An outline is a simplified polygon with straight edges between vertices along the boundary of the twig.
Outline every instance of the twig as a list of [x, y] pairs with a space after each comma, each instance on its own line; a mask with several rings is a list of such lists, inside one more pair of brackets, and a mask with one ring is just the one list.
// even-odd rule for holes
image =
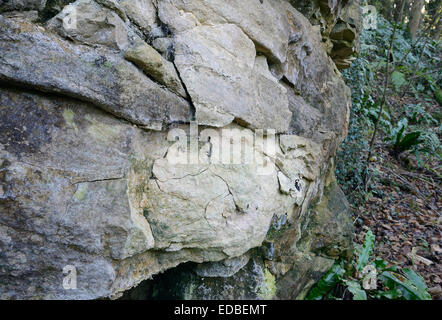
[[[365, 171], [365, 175], [364, 180], [366, 181], [365, 185], [367, 186], [368, 182], [368, 168], [370, 159], [372, 154], [373, 146], [378, 128], [379, 123], [385, 103], [387, 90], [390, 77], [390, 60], [389, 58], [391, 54], [393, 47], [395, 37], [398, 26], [398, 21], [396, 21], [390, 43], [389, 49], [387, 55], [387, 62], [383, 93], [379, 113], [376, 120], [374, 130], [369, 146], [369, 152], [366, 160]], [[405, 1], [402, 1], [401, 12], [402, 14], [405, 5]]]
[[[400, 173], [400, 174], [412, 177], [420, 180], [423, 181], [436, 188], [440, 188], [440, 186], [436, 185], [429, 181], [421, 177], [420, 174], [419, 174], [408, 172], [402, 170], [398, 172]], [[428, 177], [428, 176], [422, 174], [423, 176]]]
[[413, 191], [419, 196], [422, 198], [425, 198], [423, 194], [417, 189], [415, 185], [402, 176], [390, 170], [390, 174], [394, 175], [396, 177], [404, 183], [406, 183], [407, 187], [411, 189]]
[[[420, 192], [415, 185], [403, 177], [401, 175], [397, 174], [390, 169], [387, 168], [387, 169], [390, 173], [396, 177], [404, 183], [406, 183], [408, 188], [415, 192], [416, 195], [420, 197], [418, 198], [425, 199], [426, 199], [425, 195]], [[430, 207], [428, 206], [426, 206], [430, 211], [439, 216], [441, 215], [441, 214]]]

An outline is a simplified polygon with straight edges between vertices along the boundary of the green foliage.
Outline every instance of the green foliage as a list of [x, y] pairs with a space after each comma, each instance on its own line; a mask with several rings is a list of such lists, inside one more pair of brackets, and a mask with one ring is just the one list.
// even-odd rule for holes
[[397, 156], [402, 153], [408, 150], [419, 147], [422, 143], [424, 141], [420, 139], [421, 135], [421, 132], [415, 131], [409, 133], [405, 133], [408, 126], [408, 119], [403, 117], [398, 123], [396, 127], [390, 130], [390, 138], [392, 147], [395, 155]]
[[[389, 267], [387, 262], [381, 259], [373, 259], [372, 254], [374, 246], [375, 236], [369, 229], [365, 236], [364, 244], [359, 252], [357, 259], [346, 263], [343, 261], [336, 262], [327, 274], [310, 291], [307, 296], [306, 300], [339, 299], [366, 300], [373, 299], [430, 300], [431, 298], [424, 281], [421, 276], [411, 269], [405, 268], [401, 270], [395, 266]], [[377, 274], [379, 277], [381, 287], [371, 288], [364, 288], [364, 284], [368, 276], [373, 276], [373, 281], [377, 286], [376, 279]], [[371, 270], [372, 274], [363, 271], [366, 270]], [[342, 288], [346, 289], [342, 293]]]
[[436, 90], [435, 88], [434, 95], [435, 93], [435, 98], [440, 105], [442, 105], [442, 90], [441, 88], [437, 88]]
[[[441, 121], [442, 113], [431, 115], [426, 109], [437, 100], [440, 104], [442, 96], [441, 88], [442, 82], [442, 43], [424, 37], [417, 44], [411, 41], [405, 26], [400, 25], [396, 33], [391, 57], [387, 57], [387, 52], [393, 31], [393, 25], [380, 15], [378, 19], [377, 30], [363, 30], [360, 41], [360, 52], [358, 58], [353, 62], [352, 67], [344, 71], [343, 75], [347, 84], [352, 89], [352, 105], [348, 135], [338, 151], [336, 166], [336, 175], [339, 183], [351, 203], [357, 206], [364, 202], [366, 192], [371, 189], [371, 185], [365, 186], [363, 178], [366, 172], [366, 159], [369, 142], [374, 129], [374, 125], [379, 113], [387, 62], [387, 58], [390, 60], [390, 85], [387, 92], [387, 103], [384, 107], [380, 118], [379, 127], [380, 134], [391, 148], [393, 154], [408, 153], [415, 155], [418, 166], [422, 166], [434, 157], [441, 160], [441, 148], [440, 143], [441, 127], [437, 127]], [[391, 96], [402, 97], [404, 92], [413, 95], [420, 103], [407, 103], [402, 107], [388, 104]], [[374, 170], [370, 168], [371, 184], [375, 183], [377, 176]], [[403, 127], [404, 117], [408, 124]]]
[[353, 300], [367, 300], [367, 295], [365, 291], [361, 288], [361, 284], [359, 282], [352, 280], [348, 280], [342, 279], [343, 283], [347, 286], [348, 290], [353, 294]]
[[423, 142], [420, 139], [421, 132], [415, 131], [417, 132], [412, 132], [407, 134], [404, 136], [399, 141], [399, 137], [396, 141], [394, 146], [397, 153], [401, 153], [405, 151], [409, 150], [416, 146], [420, 145]]
[[342, 262], [333, 265], [333, 266], [328, 272], [316, 285], [309, 293], [306, 299], [309, 300], [321, 300], [325, 296], [341, 281], [344, 274], [345, 270], [342, 265]]
[[394, 71], [391, 78], [392, 83], [397, 91], [399, 91], [401, 87], [407, 83], [406, 79], [404, 74], [398, 71]]
[[[418, 166], [426, 168], [439, 176], [439, 173], [428, 165], [434, 158], [442, 160], [440, 143], [442, 112], [438, 111], [429, 112], [437, 103], [442, 105], [442, 43], [424, 36], [417, 42], [411, 41], [405, 25], [400, 23], [396, 32], [391, 55], [387, 55], [394, 27], [389, 21], [379, 16], [376, 30], [362, 30], [359, 55], [350, 68], [343, 72], [344, 79], [352, 91], [352, 105], [348, 135], [339, 150], [336, 165], [336, 175], [339, 183], [350, 202], [357, 207], [374, 192], [370, 184], [365, 188], [363, 176], [367, 172], [365, 167], [369, 141], [373, 133], [376, 120], [380, 119], [378, 124], [379, 134], [394, 155], [414, 155]], [[308, 294], [307, 299], [387, 299], [426, 300], [431, 298], [421, 277], [412, 270], [407, 268], [401, 269], [373, 256], [374, 235], [368, 230], [364, 243], [357, 251], [357, 256], [351, 261], [337, 261], [333, 267]], [[364, 289], [364, 280], [367, 280], [367, 270], [373, 270], [378, 276], [378, 285], [376, 289]], [[386, 73], [387, 62], [390, 64], [389, 83], [386, 94], [386, 102], [379, 118]], [[377, 178], [376, 165], [369, 169], [372, 177], [369, 183], [374, 183]], [[381, 12], [386, 8], [385, 1], [370, 1], [376, 3]], [[431, 0], [426, 6], [438, 5], [437, 1]], [[426, 19], [423, 24], [429, 24]]]
[[375, 237], [371, 230], [369, 230], [366, 235], [363, 246], [358, 259], [356, 267], [357, 270], [360, 271], [366, 266], [369, 259], [370, 255], [372, 252], [374, 247], [374, 243]]
[[366, 57], [362, 56], [353, 63], [353, 67], [343, 73], [352, 92], [352, 106], [348, 134], [339, 151], [338, 150], [336, 176], [344, 192], [352, 203], [357, 204], [363, 202], [363, 182], [365, 154], [368, 149], [368, 137], [366, 129], [372, 127], [375, 114], [375, 109], [380, 107], [372, 100], [370, 83], [373, 81], [374, 75], [373, 66], [369, 67], [369, 61]]
[[417, 125], [417, 124], [436, 125], [438, 124], [438, 120], [437, 120], [429, 113], [422, 107], [422, 103], [418, 103], [420, 104], [409, 104], [405, 105], [405, 112], [406, 116], [409, 121], [409, 123]]
[[[441, 146], [438, 134], [441, 134], [441, 126], [435, 129], [423, 126], [417, 126], [421, 124], [427, 125], [429, 124], [434, 125], [438, 123], [430, 114], [422, 111], [418, 105], [405, 110], [408, 117], [402, 118], [395, 127], [386, 128], [388, 135], [386, 139], [389, 143], [393, 151], [393, 155], [397, 156], [406, 151], [409, 151], [416, 156], [418, 166], [423, 166], [422, 157], [424, 156], [429, 157], [431, 156], [441, 160]], [[414, 125], [410, 125], [410, 123], [414, 123]]]
[[414, 271], [408, 268], [404, 268], [401, 273], [397, 273], [385, 271], [380, 275], [380, 278], [383, 283], [389, 290], [386, 292], [377, 294], [381, 298], [394, 299], [417, 300], [431, 300], [431, 297], [427, 290], [426, 284], [420, 275], [419, 275]]
[[[366, 122], [365, 119], [370, 120], [366, 124], [370, 126], [374, 125], [378, 117], [380, 111], [380, 107], [378, 103], [374, 101], [370, 95], [365, 95], [362, 101], [362, 108], [360, 111], [361, 117], [361, 122]], [[391, 126], [390, 122], [391, 118], [389, 113], [383, 108], [382, 113], [379, 121], [381, 126], [386, 127]]]

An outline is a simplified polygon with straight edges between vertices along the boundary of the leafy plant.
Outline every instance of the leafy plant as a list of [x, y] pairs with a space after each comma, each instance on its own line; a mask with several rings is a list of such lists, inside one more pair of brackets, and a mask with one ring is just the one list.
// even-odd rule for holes
[[352, 280], [347, 280], [343, 279], [343, 283], [347, 286], [348, 290], [353, 294], [353, 300], [367, 300], [367, 296], [366, 293], [361, 287], [360, 283], [356, 281]]
[[390, 130], [390, 137], [391, 143], [393, 150], [393, 154], [396, 156], [408, 150], [415, 148], [421, 144], [424, 140], [420, 139], [421, 133], [420, 131], [416, 131], [405, 133], [408, 126], [408, 122], [407, 118], [403, 118], [398, 122], [397, 126]]
[[409, 104], [405, 105], [405, 112], [406, 116], [410, 123], [415, 124], [420, 124], [437, 125], [438, 121], [428, 112], [423, 108], [421, 103], [417, 104]]
[[341, 281], [345, 271], [343, 267], [343, 263], [341, 262], [333, 265], [331, 269], [328, 272], [316, 285], [309, 293], [306, 299], [309, 300], [321, 300], [325, 296]]
[[396, 91], [399, 91], [401, 87], [407, 83], [406, 79], [404, 74], [398, 71], [394, 71], [392, 74], [392, 78], [391, 79]]
[[[388, 266], [387, 262], [381, 259], [373, 259], [372, 254], [374, 247], [375, 237], [371, 230], [368, 230], [365, 236], [364, 243], [360, 249], [357, 259], [346, 263], [343, 261], [337, 261], [326, 275], [311, 289], [306, 298], [308, 300], [336, 299], [340, 299], [344, 298], [356, 300], [379, 299], [425, 300], [430, 300], [431, 296], [428, 292], [427, 287], [421, 276], [411, 269], [405, 268], [401, 270], [395, 266]], [[364, 287], [364, 283], [369, 276], [374, 276], [374, 283], [377, 288]], [[338, 294], [341, 290], [337, 289], [341, 287], [345, 288], [343, 296]], [[376, 284], [376, 276], [378, 273], [380, 282]], [[372, 270], [372, 274], [364, 272], [369, 270]], [[346, 295], [347, 291], [350, 295]]]
[[379, 297], [383, 297], [389, 299], [400, 299], [402, 298], [406, 300], [431, 300], [431, 297], [427, 290], [426, 284], [425, 283], [421, 276], [411, 269], [407, 268], [404, 268], [401, 273], [397, 272], [396, 273], [387, 271], [385, 271], [380, 275], [380, 279], [388, 290], [385, 292], [389, 294], [381, 293], [380, 292]]
[[[348, 135], [345, 141], [341, 145], [336, 162], [336, 174], [338, 181], [349, 200], [356, 206], [362, 204], [366, 199], [365, 194], [370, 191], [377, 178], [373, 166], [367, 168], [365, 164], [366, 155], [369, 148], [369, 136], [374, 132], [374, 124], [379, 114], [380, 106], [378, 101], [382, 95], [381, 90], [388, 59], [393, 66], [391, 85], [395, 92], [388, 91], [388, 96], [399, 94], [401, 90], [406, 91], [410, 88], [420, 100], [429, 98], [430, 104], [436, 98], [442, 96], [440, 89], [442, 84], [441, 53], [441, 43], [427, 39], [413, 43], [409, 38], [406, 29], [401, 26], [397, 29], [391, 53], [387, 60], [389, 43], [393, 33], [393, 25], [381, 16], [379, 16], [376, 30], [363, 30], [360, 39], [360, 52], [358, 58], [353, 62], [352, 67], [344, 71], [343, 75], [347, 84], [352, 89], [352, 105]], [[387, 135], [388, 143], [397, 155], [405, 151], [409, 151], [415, 154], [418, 165], [423, 166], [428, 159], [433, 156], [440, 157], [439, 138], [435, 139], [440, 133], [421, 126], [437, 125], [436, 120], [425, 110], [423, 104], [415, 108], [416, 114], [400, 114], [401, 119], [404, 115], [408, 120], [410, 125], [398, 136], [398, 126], [391, 125], [399, 122], [396, 117], [394, 105], [386, 104], [389, 109], [383, 108], [379, 123], [380, 130]], [[367, 186], [364, 178], [369, 170], [371, 179]]]
[[441, 88], [437, 88], [434, 92], [435, 98], [440, 105], [442, 105], [442, 90]]
[[375, 237], [371, 230], [369, 230], [366, 234], [363, 246], [361, 252], [360, 252], [356, 267], [357, 271], [362, 271], [362, 269], [366, 266], [369, 259], [370, 255], [373, 250]]
[[[374, 130], [374, 124], [379, 116], [381, 99], [386, 91], [387, 99], [379, 119], [378, 127], [384, 142], [396, 157], [406, 152], [408, 161], [404, 163], [412, 164], [414, 154], [418, 166], [425, 168], [441, 178], [439, 171], [433, 167], [436, 160], [442, 160], [441, 136], [442, 130], [442, 113], [434, 107], [442, 103], [442, 42], [433, 40], [423, 35], [420, 41], [412, 42], [404, 25], [399, 25], [393, 43], [393, 48], [389, 54], [388, 50], [395, 26], [379, 15], [376, 29], [361, 31], [359, 55], [350, 68], [343, 72], [344, 79], [352, 91], [352, 105], [348, 135], [339, 150], [336, 165], [336, 174], [338, 181], [347, 197], [356, 209], [376, 192], [373, 186], [380, 175], [381, 166], [373, 165], [365, 167], [363, 163], [370, 148], [368, 141]], [[372, 232], [367, 232], [364, 244], [358, 248], [356, 257], [351, 261], [337, 261], [334, 266], [320, 282], [322, 290], [313, 288], [307, 298], [323, 299], [428, 299], [429, 296], [422, 278], [410, 269], [391, 266], [385, 260], [373, 258], [374, 238]], [[365, 289], [363, 282], [368, 277], [363, 275], [368, 269], [373, 270], [378, 274], [378, 289]], [[383, 85], [387, 68], [392, 80], [385, 91]], [[371, 180], [365, 185], [363, 176], [369, 171]], [[383, 156], [373, 157], [382, 165]], [[381, 6], [383, 1], [378, 1]]]

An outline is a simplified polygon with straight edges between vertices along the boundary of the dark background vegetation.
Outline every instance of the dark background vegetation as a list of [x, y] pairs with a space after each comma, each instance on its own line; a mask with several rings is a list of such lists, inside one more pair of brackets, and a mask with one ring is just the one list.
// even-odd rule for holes
[[336, 173], [339, 182], [351, 204], [355, 227], [355, 255], [353, 261], [337, 261], [333, 268], [309, 293], [308, 299], [397, 299], [418, 300], [441, 299], [441, 235], [440, 228], [441, 216], [441, 135], [442, 73], [441, 58], [442, 46], [440, 41], [442, 4], [441, 0], [379, 0], [362, 3], [376, 6], [378, 12], [377, 27], [362, 32], [359, 52], [351, 67], [343, 72], [344, 78], [352, 90], [352, 108], [348, 136], [342, 145], [338, 155]]

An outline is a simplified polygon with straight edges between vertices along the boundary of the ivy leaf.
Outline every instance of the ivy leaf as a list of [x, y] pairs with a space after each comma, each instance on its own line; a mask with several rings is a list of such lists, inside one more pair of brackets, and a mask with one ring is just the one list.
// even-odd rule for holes
[[398, 71], [394, 71], [392, 75], [392, 82], [395, 87], [396, 91], [399, 91], [402, 86], [406, 83], [405, 75], [402, 73]]

